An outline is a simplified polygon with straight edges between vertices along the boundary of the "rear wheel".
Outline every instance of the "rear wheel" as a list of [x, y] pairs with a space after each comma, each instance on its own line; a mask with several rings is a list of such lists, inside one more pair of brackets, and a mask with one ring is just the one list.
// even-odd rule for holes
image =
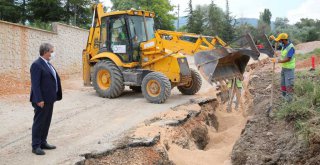
[[145, 76], [142, 82], [142, 93], [147, 100], [152, 103], [156, 103], [159, 104], [165, 102], [168, 97], [170, 96], [171, 92], [171, 84], [169, 80], [166, 76], [161, 73], [157, 72], [151, 72]]
[[119, 68], [112, 62], [111, 61], [103, 60], [104, 61], [100, 61], [94, 66], [93, 81], [92, 81], [94, 88], [99, 95], [99, 96], [109, 98], [114, 98], [120, 96], [124, 89], [123, 77], [121, 72]]
[[187, 84], [183, 86], [179, 86], [177, 87], [179, 91], [183, 94], [188, 95], [193, 95], [199, 91], [201, 87], [202, 83], [202, 80], [200, 74], [193, 69], [189, 69], [191, 70], [191, 78], [192, 78], [190, 82]]

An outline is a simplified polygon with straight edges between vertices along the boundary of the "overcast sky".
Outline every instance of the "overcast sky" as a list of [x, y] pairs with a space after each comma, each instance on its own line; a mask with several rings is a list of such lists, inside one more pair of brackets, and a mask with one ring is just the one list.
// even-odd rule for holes
[[[291, 24], [295, 23], [301, 19], [299, 18], [307, 18], [320, 19], [320, 0], [229, 0], [229, 4], [231, 13], [238, 18], [242, 17], [251, 18], [258, 18], [261, 11], [262, 13], [264, 9], [267, 8], [271, 11], [272, 15], [272, 20], [275, 20], [276, 17], [287, 17]], [[189, 0], [170, 0], [171, 4], [177, 6], [179, 3], [180, 7], [180, 16], [188, 15], [185, 11], [187, 8]], [[193, 0], [193, 6], [199, 5], [210, 4], [212, 0]], [[226, 5], [226, 0], [214, 0], [215, 5], [216, 4], [224, 10]], [[109, 6], [113, 4], [111, 4], [110, 0], [102, 0], [105, 3], [103, 4]], [[177, 8], [176, 8], [174, 12], [177, 12]]]

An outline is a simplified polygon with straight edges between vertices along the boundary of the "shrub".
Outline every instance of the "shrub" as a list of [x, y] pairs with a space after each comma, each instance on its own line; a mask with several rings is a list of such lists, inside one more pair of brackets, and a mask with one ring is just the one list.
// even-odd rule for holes
[[[315, 72], [311, 72], [307, 71], [297, 72], [296, 77], [294, 98], [292, 102], [289, 103], [285, 102], [281, 102], [279, 107], [277, 108], [276, 117], [279, 119], [283, 119], [288, 122], [293, 123], [298, 134], [302, 136], [307, 141], [312, 143], [315, 142], [316, 137], [320, 137], [320, 84], [319, 80], [320, 80], [319, 74], [320, 70], [318, 68]], [[320, 50], [314, 50], [319, 52]]]

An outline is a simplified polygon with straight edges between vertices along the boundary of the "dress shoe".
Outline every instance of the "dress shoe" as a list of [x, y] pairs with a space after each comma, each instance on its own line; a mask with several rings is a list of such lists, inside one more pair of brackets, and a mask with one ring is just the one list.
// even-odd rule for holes
[[41, 145], [41, 149], [46, 149], [51, 150], [52, 149], [56, 149], [56, 146], [48, 144], [49, 143], [46, 143]]
[[39, 148], [33, 149], [32, 148], [32, 152], [37, 155], [45, 155], [45, 153], [42, 149], [38, 147]]

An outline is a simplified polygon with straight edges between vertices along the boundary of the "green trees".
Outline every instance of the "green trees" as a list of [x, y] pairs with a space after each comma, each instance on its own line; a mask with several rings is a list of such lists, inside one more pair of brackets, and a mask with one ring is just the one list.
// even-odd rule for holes
[[185, 27], [187, 31], [187, 32], [191, 32], [191, 33], [196, 30], [194, 30], [195, 28], [194, 17], [192, 4], [192, 0], [189, 0], [187, 11], [188, 13], [187, 19], [188, 17], [187, 26]]
[[275, 19], [274, 26], [275, 24], [275, 29], [281, 29], [288, 28], [289, 24], [288, 25], [289, 21], [288, 18], [282, 18], [278, 17]]
[[320, 38], [320, 20], [309, 19], [307, 18], [302, 18], [299, 23], [298, 21], [295, 25], [301, 32], [302, 34], [300, 35], [301, 41], [306, 42], [310, 41], [319, 40]]
[[224, 24], [223, 25], [224, 19], [224, 14], [221, 8], [217, 7], [212, 0], [211, 3], [208, 7], [207, 5], [208, 15], [206, 16], [207, 20], [206, 29], [207, 29], [204, 34], [214, 36], [214, 35], [218, 35], [223, 38], [225, 38], [222, 36], [222, 32]]
[[50, 22], [63, 22], [77, 26], [83, 27], [87, 27], [90, 23], [90, 19], [91, 15], [90, 12], [91, 8], [92, 0], [0, 0], [0, 19], [11, 22], [18, 23], [33, 25], [41, 28], [48, 29], [45, 27], [49, 26]]
[[187, 31], [191, 31], [190, 32], [199, 34], [203, 33], [205, 25], [204, 23], [205, 19], [204, 12], [205, 8], [201, 6], [197, 5], [199, 6], [196, 6], [196, 8], [193, 13], [193, 22], [191, 28]]
[[265, 23], [270, 26], [271, 24], [271, 19], [272, 15], [269, 9], [263, 9], [265, 10], [261, 13], [260, 14], [260, 20], [264, 22]]
[[170, 30], [174, 30], [174, 19], [175, 19], [174, 15], [169, 13], [169, 12], [173, 10], [173, 6], [170, 4], [169, 0], [141, 0], [137, 1], [127, 0], [110, 0], [113, 4], [112, 10], [127, 10], [133, 8], [138, 9], [151, 11], [155, 12], [155, 19], [154, 17], [155, 23], [155, 28], [158, 29]]
[[300, 19], [300, 21], [293, 25], [289, 25], [289, 20], [286, 18], [276, 18], [275, 23], [275, 27], [273, 31], [274, 34], [278, 34], [284, 32], [289, 34], [289, 38], [295, 43], [306, 42], [318, 40], [320, 39], [320, 20], [317, 20], [305, 18]]
[[271, 30], [271, 20], [272, 14], [269, 9], [263, 9], [265, 10], [261, 13], [260, 14], [259, 22], [258, 23], [258, 27], [257, 29], [258, 35], [269, 34], [270, 34]]
[[87, 28], [89, 25], [90, 24], [92, 15], [91, 14], [91, 8], [90, 8], [93, 2], [92, 0], [64, 0], [65, 6], [64, 4], [63, 8], [65, 15], [63, 18], [63, 21], [73, 25], [79, 26], [85, 28]]
[[223, 36], [225, 41], [232, 41], [234, 38], [235, 30], [235, 26], [237, 22], [235, 21], [235, 17], [231, 16], [231, 13], [229, 9], [229, 0], [226, 0], [226, 9], [225, 16], [224, 27], [224, 31]]
[[[213, 36], [218, 34], [224, 41], [229, 42], [239, 36], [249, 32], [255, 37], [264, 34], [272, 34], [277, 35], [278, 33], [285, 32], [289, 34], [291, 40], [296, 43], [309, 41], [320, 40], [320, 20], [303, 18], [294, 25], [290, 24], [288, 18], [276, 18], [274, 24], [274, 28], [271, 30], [271, 23], [272, 14], [269, 9], [265, 9], [259, 14], [258, 26], [243, 23], [239, 24], [231, 14], [229, 7], [229, 0], [226, 0], [226, 10], [224, 11], [219, 7], [212, 0], [210, 4], [193, 7], [192, 0], [189, 0], [187, 11], [187, 25], [177, 30]], [[92, 14], [91, 9], [92, 4], [100, 1], [98, 0], [0, 0], [0, 19], [11, 22], [25, 24], [49, 30], [52, 21], [60, 22], [84, 28], [89, 28]], [[110, 0], [113, 3], [112, 10], [125, 10], [133, 8], [152, 11], [156, 13], [155, 18], [155, 29], [174, 30], [174, 21], [175, 17], [172, 13], [174, 6], [171, 5], [169, 0]]]
[[38, 20], [42, 22], [51, 22], [58, 21], [62, 20], [64, 10], [63, 12], [63, 10], [62, 3], [58, 0], [30, 0], [28, 4], [28, 8], [30, 12], [29, 15], [29, 21], [31, 22], [35, 22], [33, 21]]
[[22, 12], [18, 12], [21, 10], [19, 3], [15, 0], [0, 0], [0, 20], [4, 20], [16, 23], [20, 21], [21, 13]]
[[224, 39], [226, 42], [233, 40], [234, 36], [235, 24], [235, 20], [230, 14], [228, 0], [227, 3], [227, 8], [226, 12], [222, 12], [224, 11], [216, 5], [212, 0], [210, 4], [211, 5], [201, 5], [203, 6], [198, 5], [193, 11], [192, 4], [192, 0], [189, 0], [189, 8], [187, 9], [188, 13], [188, 21], [187, 26], [186, 28], [188, 32], [206, 35], [210, 35], [212, 36], [217, 35]]

